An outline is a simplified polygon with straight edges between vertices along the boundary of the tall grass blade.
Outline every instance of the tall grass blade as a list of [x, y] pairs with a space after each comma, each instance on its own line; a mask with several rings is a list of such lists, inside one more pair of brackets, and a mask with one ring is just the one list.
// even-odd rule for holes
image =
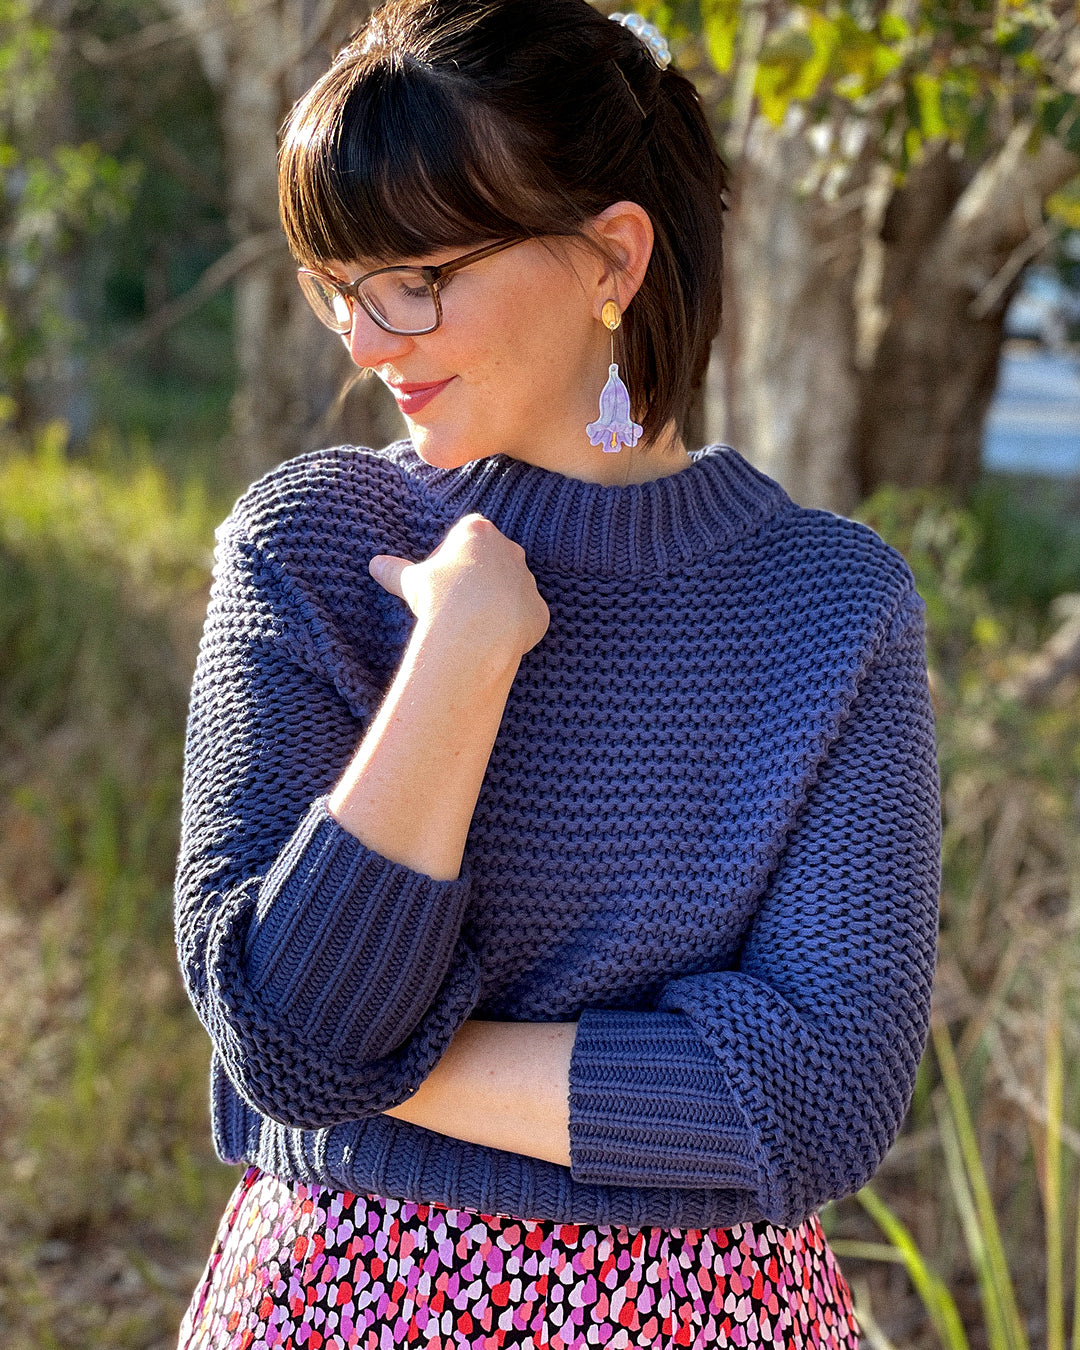
[[861, 1335], [869, 1345], [871, 1350], [898, 1350], [893, 1342], [887, 1337], [874, 1316], [870, 1298], [869, 1288], [866, 1282], [855, 1280], [851, 1284], [856, 1319], [859, 1325]]
[[836, 1238], [829, 1238], [830, 1248], [837, 1257], [871, 1261], [890, 1264], [904, 1264], [904, 1259], [898, 1250], [891, 1244]]
[[969, 1185], [962, 1154], [953, 1119], [943, 1107], [939, 1115], [940, 1134], [949, 1182], [971, 1261], [975, 1271], [982, 1305], [990, 1350], [1011, 1350], [1006, 1314], [995, 1278], [983, 1231]]
[[1002, 1243], [1000, 1230], [951, 1040], [943, 1023], [935, 1021], [931, 1028], [936, 1054], [946, 1091], [950, 1114], [955, 1130], [978, 1218], [978, 1222], [988, 1261], [990, 1279], [1002, 1309], [1011, 1350], [1028, 1350], [1029, 1342], [1017, 1305], [1015, 1290]]
[[1051, 974], [1046, 987], [1046, 1029], [1045, 1084], [1047, 1111], [1045, 1163], [1044, 1209], [1047, 1257], [1046, 1297], [1046, 1350], [1065, 1350], [1064, 1259], [1062, 1200], [1062, 1131], [1064, 1086], [1060, 989], [1055, 975]]
[[1077, 1211], [1077, 1219], [1073, 1245], [1074, 1273], [1073, 1308], [1073, 1321], [1071, 1339], [1071, 1350], [1080, 1350], [1080, 1196], [1078, 1196]]
[[955, 1301], [942, 1281], [929, 1267], [910, 1232], [902, 1222], [869, 1186], [864, 1186], [855, 1196], [898, 1252], [915, 1289], [935, 1328], [944, 1350], [971, 1350]]

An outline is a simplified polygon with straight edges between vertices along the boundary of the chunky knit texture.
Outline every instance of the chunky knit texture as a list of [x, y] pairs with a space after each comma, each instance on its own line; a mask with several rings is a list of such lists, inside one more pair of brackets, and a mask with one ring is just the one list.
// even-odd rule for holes
[[[863, 1184], [880, 1163], [906, 1113], [927, 1031], [937, 923], [940, 809], [919, 600], [905, 561], [862, 524], [795, 506], [778, 486], [726, 447], [706, 447], [685, 471], [644, 484], [603, 488], [498, 455], [448, 472], [426, 465], [405, 441], [378, 452], [347, 447], [304, 456], [275, 470], [245, 494], [219, 533], [215, 580], [191, 699], [177, 901], [178, 950], [188, 989], [213, 1042], [212, 1105], [218, 1153], [291, 1179], [490, 1212], [571, 1222], [702, 1228], [764, 1218], [788, 1226]], [[458, 879], [436, 881], [370, 851], [328, 816], [325, 797], [352, 756], [398, 666], [414, 618], [366, 572], [375, 552], [423, 559], [467, 512], [479, 511], [521, 544], [552, 616], [548, 632], [519, 667], [481, 790]], [[579, 1022], [570, 1079], [571, 1168], [461, 1142], [380, 1114], [414, 1093], [466, 1018]]]

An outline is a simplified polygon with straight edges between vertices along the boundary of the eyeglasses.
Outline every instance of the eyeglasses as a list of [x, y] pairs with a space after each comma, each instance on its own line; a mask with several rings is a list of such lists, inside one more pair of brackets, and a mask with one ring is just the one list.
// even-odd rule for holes
[[433, 267], [390, 266], [367, 273], [351, 283], [345, 283], [307, 268], [298, 269], [298, 280], [304, 294], [319, 320], [334, 332], [344, 334], [351, 330], [354, 303], [358, 303], [380, 328], [397, 335], [419, 335], [433, 332], [442, 322], [440, 287], [446, 279], [464, 267], [525, 241], [521, 238], [497, 242]]

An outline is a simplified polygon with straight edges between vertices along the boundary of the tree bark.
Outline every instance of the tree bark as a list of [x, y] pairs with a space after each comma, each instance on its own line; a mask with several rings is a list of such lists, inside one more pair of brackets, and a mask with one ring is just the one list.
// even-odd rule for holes
[[[86, 364], [77, 342], [81, 321], [78, 286], [79, 258], [74, 243], [62, 244], [59, 230], [42, 232], [42, 256], [23, 257], [19, 272], [23, 274], [3, 298], [7, 324], [25, 343], [32, 354], [11, 374], [15, 429], [30, 434], [48, 422], [63, 422], [72, 445], [83, 446], [90, 432], [92, 403], [86, 379]], [[17, 139], [24, 149], [48, 162], [60, 147], [78, 142], [70, 54], [63, 43], [56, 42], [48, 56], [52, 86], [47, 95], [34, 101], [32, 119], [18, 128]], [[44, 0], [33, 17], [58, 33], [66, 32], [71, 20], [72, 0]], [[6, 225], [0, 212], [0, 227]]]
[[854, 320], [850, 301], [857, 261], [857, 218], [814, 195], [801, 195], [795, 190], [815, 161], [800, 116], [793, 112], [779, 130], [759, 115], [752, 120], [737, 174], [727, 229], [724, 316], [721, 337], [726, 437], [803, 504], [839, 510], [852, 509], [857, 498], [857, 482], [849, 451], [858, 398], [853, 360]]
[[862, 493], [867, 494], [883, 483], [945, 485], [966, 494], [978, 477], [985, 419], [996, 384], [1006, 310], [1023, 271], [1012, 263], [1040, 233], [1044, 201], [1080, 170], [1080, 161], [1048, 138], [1033, 155], [1025, 149], [1029, 128], [1017, 127], [995, 157], [974, 171], [940, 145], [930, 152], [888, 204], [878, 237], [885, 256], [880, 290], [874, 302], [885, 317], [877, 343], [865, 353], [859, 385], [859, 411], [852, 447]]
[[[301, 295], [282, 233], [280, 250], [261, 256], [237, 276], [234, 284], [234, 337], [238, 382], [232, 405], [232, 453], [243, 475], [251, 479], [285, 458], [331, 439], [380, 444], [400, 433], [400, 420], [392, 401], [376, 381], [363, 381], [348, 397], [341, 397], [354, 372], [343, 345], [318, 323]], [[277, 201], [276, 134], [293, 101], [324, 70], [333, 38], [341, 39], [362, 20], [371, 5], [343, 6], [328, 0], [248, 0], [225, 9], [225, 0], [208, 9], [202, 0], [169, 0], [174, 12], [188, 21], [206, 76], [217, 91], [228, 178], [227, 195], [231, 234], [238, 241], [280, 229]]]
[[985, 418], [997, 378], [1005, 312], [1025, 265], [1047, 237], [1042, 214], [1046, 199], [1080, 171], [1080, 161], [1049, 137], [1028, 153], [1029, 127], [1018, 127], [992, 157], [979, 166], [957, 158], [948, 145], [932, 145], [901, 187], [871, 146], [854, 163], [839, 200], [829, 201], [820, 190], [800, 192], [818, 156], [796, 111], [777, 129], [760, 116], [753, 117], [735, 171], [735, 199], [728, 223], [725, 317], [718, 348], [722, 390], [708, 413], [711, 430], [727, 438], [802, 503], [844, 513], [881, 484], [942, 485], [966, 492], [978, 476]]

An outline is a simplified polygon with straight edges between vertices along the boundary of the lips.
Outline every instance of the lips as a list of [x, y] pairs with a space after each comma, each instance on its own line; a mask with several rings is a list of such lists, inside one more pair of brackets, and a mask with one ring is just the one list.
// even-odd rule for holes
[[450, 377], [449, 379], [434, 383], [413, 383], [389, 384], [390, 389], [401, 411], [407, 415], [417, 413], [424, 407], [456, 377]]

